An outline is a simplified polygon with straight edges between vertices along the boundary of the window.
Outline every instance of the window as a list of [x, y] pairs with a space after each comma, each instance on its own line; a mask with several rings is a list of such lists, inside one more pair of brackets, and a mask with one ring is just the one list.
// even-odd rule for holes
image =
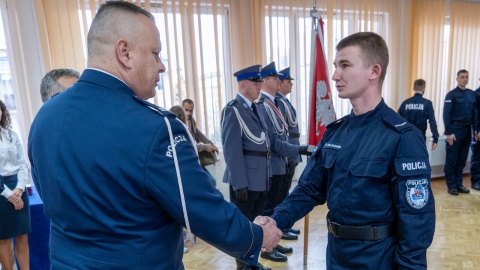
[[[292, 8], [287, 11], [285, 7], [277, 6], [265, 6], [266, 10], [272, 9], [271, 16], [265, 16], [265, 26], [266, 59], [265, 64], [275, 61], [279, 70], [289, 66], [296, 74], [291, 76], [295, 78], [294, 85], [290, 98], [297, 109], [303, 142], [308, 126], [308, 112], [310, 89], [311, 42], [312, 32], [312, 19], [309, 12], [302, 8]], [[382, 35], [387, 40], [386, 36], [387, 22], [387, 13], [376, 12], [373, 17], [374, 21], [369, 21], [359, 20], [359, 14], [348, 10], [343, 11], [335, 10], [332, 23], [333, 25], [333, 34], [329, 35], [327, 26], [329, 22], [324, 18], [325, 55], [327, 59], [329, 75], [330, 79], [334, 71], [332, 56], [333, 58], [336, 52], [334, 47], [341, 39], [349, 34], [359, 31], [373, 31]], [[338, 98], [335, 87], [335, 81], [330, 81], [333, 102], [337, 117], [341, 117], [350, 113], [351, 106], [348, 100]], [[329, 48], [327, 40], [329, 36], [333, 37], [333, 47]], [[389, 91], [384, 91], [383, 95], [385, 99], [388, 99]], [[388, 74], [383, 85], [388, 85]]]
[[10, 114], [12, 121], [12, 128], [19, 136], [19, 138], [23, 138], [20, 135], [20, 131], [18, 123], [18, 113], [15, 98], [10, 67], [6, 36], [5, 34], [2, 14], [0, 14], [0, 99], [5, 103], [8, 110]]
[[[200, 2], [159, 1], [148, 1], [148, 7], [155, 18], [157, 27], [159, 31], [162, 44], [162, 51], [160, 56], [166, 67], [166, 72], [161, 74], [156, 96], [150, 101], [164, 108], [168, 109], [175, 105], [181, 105], [182, 100], [188, 97], [195, 102], [195, 114], [198, 128], [202, 130], [208, 138], [215, 142], [220, 141], [220, 120], [221, 110], [231, 96], [227, 96], [225, 89], [231, 89], [226, 85], [231, 85], [231, 78], [224, 74], [231, 74], [231, 67], [229, 37], [225, 33], [228, 23], [228, 6], [221, 4], [213, 5], [204, 1]], [[79, 15], [82, 34], [86, 45], [84, 25], [90, 26], [92, 18], [87, 2], [85, 11], [80, 8]], [[147, 8], [143, 2], [142, 7]]]

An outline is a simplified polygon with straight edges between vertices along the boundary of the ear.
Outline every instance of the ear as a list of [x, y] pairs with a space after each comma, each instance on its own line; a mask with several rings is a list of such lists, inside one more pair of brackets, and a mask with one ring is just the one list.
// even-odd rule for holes
[[130, 48], [129, 43], [125, 40], [121, 39], [116, 42], [115, 51], [116, 49], [116, 55], [119, 62], [123, 64], [126, 68], [131, 68], [131, 61]]
[[381, 66], [378, 64], [374, 64], [371, 66], [371, 70], [370, 74], [369, 79], [372, 79], [371, 80], [380, 78], [380, 77], [382, 70]]

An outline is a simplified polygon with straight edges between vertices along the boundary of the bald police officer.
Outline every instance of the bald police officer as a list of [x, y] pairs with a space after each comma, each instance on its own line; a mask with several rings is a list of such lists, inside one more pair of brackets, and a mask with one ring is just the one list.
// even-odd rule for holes
[[[240, 90], [235, 99], [230, 102], [223, 109], [221, 122], [222, 130], [222, 142], [226, 167], [223, 182], [230, 184], [230, 199], [247, 218], [252, 221], [263, 212], [271, 175], [270, 160], [270, 144], [267, 136], [266, 125], [263, 119], [258, 113], [257, 105], [254, 101], [259, 97], [262, 82], [261, 73], [261, 65], [254, 65], [234, 73]], [[252, 266], [236, 259], [238, 270], [257, 269], [267, 269], [260, 264]]]
[[188, 129], [173, 114], [145, 101], [155, 96], [159, 75], [165, 68], [159, 56], [161, 49], [160, 36], [152, 14], [127, 1], [106, 1], [98, 10], [88, 33], [88, 67], [75, 85], [44, 104], [33, 121], [29, 136], [28, 151], [34, 182], [44, 203], [45, 212], [51, 221], [50, 258], [52, 269], [177, 269], [183, 269], [183, 227], [230, 255], [255, 266], [261, 249], [270, 250], [281, 237], [281, 232], [270, 221], [262, 227], [251, 222], [235, 207], [224, 200], [222, 194], [213, 187], [199, 164], [194, 142], [190, 140]]
[[415, 93], [414, 96], [404, 101], [400, 106], [398, 110], [398, 113], [409, 122], [416, 126], [422, 133], [426, 140], [427, 119], [430, 125], [430, 129], [432, 134], [433, 143], [432, 141], [432, 151], [436, 148], [438, 141], [439, 134], [437, 128], [434, 112], [433, 106], [431, 101], [423, 97], [425, 91], [426, 85], [425, 80], [421, 79], [417, 79], [414, 83], [413, 89]]

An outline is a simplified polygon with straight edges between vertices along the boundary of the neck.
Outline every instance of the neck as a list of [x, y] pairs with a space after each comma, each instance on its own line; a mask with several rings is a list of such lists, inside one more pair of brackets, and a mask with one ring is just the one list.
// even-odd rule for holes
[[374, 95], [376, 96], [368, 97], [363, 97], [355, 99], [351, 99], [352, 109], [355, 115], [360, 115], [368, 112], [374, 109], [380, 103], [382, 99], [382, 95]]

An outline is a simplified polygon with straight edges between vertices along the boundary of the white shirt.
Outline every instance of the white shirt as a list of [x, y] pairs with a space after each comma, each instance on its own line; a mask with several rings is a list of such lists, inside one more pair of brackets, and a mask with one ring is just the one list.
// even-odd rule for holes
[[[23, 153], [23, 148], [20, 142], [17, 134], [12, 130], [11, 133], [12, 139], [12, 143], [10, 140], [9, 131], [1, 127], [0, 128], [1, 137], [0, 144], [0, 175], [5, 177], [17, 174], [18, 181], [16, 187], [25, 190], [25, 186], [28, 179], [28, 167], [25, 161]], [[12, 194], [12, 190], [5, 185], [4, 186], [4, 191], [0, 194], [6, 198], [8, 198]]]
[[273, 102], [275, 101], [275, 97], [268, 93], [262, 90], [261, 92], [264, 94]]

